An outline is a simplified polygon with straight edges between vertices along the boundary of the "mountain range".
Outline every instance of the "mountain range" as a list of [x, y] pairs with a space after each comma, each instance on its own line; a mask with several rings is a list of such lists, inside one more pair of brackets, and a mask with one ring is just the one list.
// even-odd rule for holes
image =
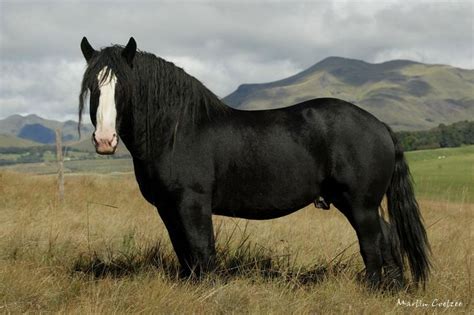
[[325, 97], [335, 97], [351, 102], [368, 111], [397, 130], [414, 130], [429, 129], [442, 123], [446, 124], [462, 120], [474, 120], [474, 70], [467, 70], [444, 65], [434, 65], [404, 60], [396, 60], [375, 64], [357, 60], [338, 57], [330, 57], [293, 76], [269, 83], [251, 84], [240, 85], [237, 90], [222, 100], [232, 107], [248, 110], [267, 109], [283, 107], [314, 98]]
[[[15, 137], [24, 140], [20, 142], [24, 145], [28, 143], [33, 144], [51, 144], [55, 142], [55, 129], [61, 129], [63, 141], [68, 142], [77, 141], [79, 138], [77, 128], [77, 122], [70, 120], [63, 122], [46, 119], [34, 114], [25, 116], [13, 115], [8, 117], [0, 121], [0, 135], [4, 136], [1, 139], [6, 141], [7, 137], [10, 143]], [[81, 134], [88, 135], [92, 132], [94, 126], [86, 124], [81, 124]]]
[[[421, 130], [435, 127], [442, 123], [446, 124], [463, 120], [474, 120], [474, 70], [467, 70], [444, 65], [433, 65], [404, 60], [397, 60], [375, 64], [357, 60], [338, 57], [329, 57], [301, 72], [290, 77], [269, 83], [245, 84], [240, 85], [237, 90], [225, 97], [223, 101], [230, 106], [244, 110], [253, 110], [279, 108], [314, 98], [323, 97], [336, 97], [356, 104], [390, 125], [397, 130]], [[55, 129], [61, 129], [64, 141], [82, 148], [93, 150], [90, 140], [90, 135], [93, 129], [93, 125], [83, 124], [81, 128], [83, 142], [78, 144], [77, 122], [71, 120], [64, 122], [45, 119], [33, 114], [28, 116], [13, 115], [0, 121], [0, 146], [29, 146], [41, 144], [52, 144], [55, 140]]]

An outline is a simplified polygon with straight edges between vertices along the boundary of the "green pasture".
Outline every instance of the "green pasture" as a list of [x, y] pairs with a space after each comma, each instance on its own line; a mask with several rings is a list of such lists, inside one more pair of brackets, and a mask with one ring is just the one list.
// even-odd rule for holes
[[15, 161], [21, 157], [21, 154], [6, 154], [0, 153], [0, 160]]
[[462, 202], [474, 202], [474, 146], [465, 146], [457, 148], [444, 148], [438, 149], [407, 152], [406, 154], [415, 183], [416, 192], [418, 196], [427, 197], [434, 200], [438, 200]]

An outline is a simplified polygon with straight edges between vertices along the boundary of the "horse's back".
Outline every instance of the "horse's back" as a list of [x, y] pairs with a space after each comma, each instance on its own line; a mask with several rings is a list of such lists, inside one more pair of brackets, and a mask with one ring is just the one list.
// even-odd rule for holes
[[352, 158], [355, 158], [354, 154], [359, 154], [364, 155], [363, 159], [367, 159], [367, 155], [371, 153], [376, 154], [381, 154], [394, 157], [394, 151], [393, 142], [385, 124], [368, 112], [361, 108], [351, 103], [335, 98], [317, 98], [280, 109], [287, 116], [288, 126], [295, 129], [305, 137], [311, 137], [313, 145], [318, 152], [323, 151], [337, 153], [341, 150], [345, 151], [349, 150]]

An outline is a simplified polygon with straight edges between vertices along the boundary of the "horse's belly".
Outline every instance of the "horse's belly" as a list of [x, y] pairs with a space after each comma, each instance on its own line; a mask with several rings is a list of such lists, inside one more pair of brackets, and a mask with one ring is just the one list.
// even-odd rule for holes
[[257, 220], [262, 220], [278, 218], [284, 216], [288, 215], [296, 211], [305, 207], [308, 203], [303, 205], [292, 208], [284, 209], [250, 209], [252, 208], [246, 209], [241, 208], [239, 209], [230, 209], [232, 208], [224, 209], [214, 209], [212, 214], [246, 219]]
[[285, 185], [273, 185], [269, 183], [267, 186], [253, 185], [237, 185], [233, 191], [229, 191], [220, 197], [221, 201], [213, 206], [213, 214], [250, 219], [269, 219], [276, 218], [290, 214], [312, 203], [318, 196], [319, 189], [315, 183], [309, 181], [303, 184], [302, 182]]
[[216, 214], [255, 219], [265, 219], [283, 216], [302, 208], [313, 202], [319, 193], [319, 186], [323, 178], [324, 170], [318, 160], [311, 154], [309, 149], [293, 141], [287, 133], [276, 137], [277, 133], [269, 133], [275, 137], [262, 140], [260, 146], [251, 150], [242, 150], [231, 157], [227, 156], [227, 160], [223, 159], [217, 163], [223, 171], [216, 174], [216, 178], [213, 199], [213, 210]]

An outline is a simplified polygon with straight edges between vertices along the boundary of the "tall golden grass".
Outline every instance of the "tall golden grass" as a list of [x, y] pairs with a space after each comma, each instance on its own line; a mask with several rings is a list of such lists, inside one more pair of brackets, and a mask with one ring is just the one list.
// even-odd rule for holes
[[[325, 211], [309, 207], [283, 218], [265, 221], [249, 221], [229, 218], [215, 217], [219, 262], [219, 270], [201, 281], [181, 280], [176, 277], [177, 264], [164, 227], [155, 209], [143, 200], [132, 175], [70, 175], [66, 177], [66, 201], [61, 205], [57, 202], [55, 177], [41, 176], [0, 171], [0, 312], [145, 313], [252, 313], [256, 314], [319, 313], [398, 313], [469, 312], [472, 295], [472, 204], [421, 200], [421, 205], [433, 251], [434, 270], [425, 290], [414, 288], [397, 293], [368, 291], [358, 279], [363, 269], [354, 232], [343, 216], [335, 209]], [[457, 303], [440, 304], [448, 301]]]

